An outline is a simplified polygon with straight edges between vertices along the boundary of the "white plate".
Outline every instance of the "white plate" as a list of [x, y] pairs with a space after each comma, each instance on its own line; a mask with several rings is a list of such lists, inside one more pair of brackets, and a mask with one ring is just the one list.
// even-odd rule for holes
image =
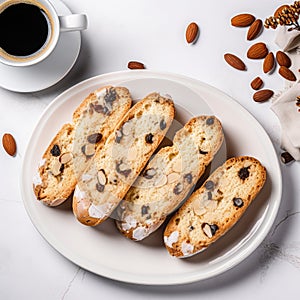
[[[125, 71], [98, 76], [78, 84], [57, 97], [46, 110], [37, 125], [29, 142], [24, 158], [21, 183], [21, 188], [25, 207], [33, 223], [44, 238], [58, 251], [67, 258], [84, 269], [109, 278], [131, 283], [164, 285], [186, 283], [206, 279], [221, 273], [235, 266], [253, 252], [266, 236], [272, 225], [280, 205], [282, 181], [277, 157], [270, 139], [258, 122], [242, 107], [228, 96], [216, 89], [203, 83], [189, 78], [171, 74], [143, 71]], [[64, 123], [71, 119], [72, 111], [87, 94], [100, 86], [109, 84], [126, 86], [130, 88], [134, 98], [141, 98], [149, 92], [155, 91], [171, 94], [179, 111], [177, 118], [187, 119], [190, 114], [199, 115], [212, 111], [222, 122], [227, 143], [228, 156], [241, 155], [251, 155], [259, 159], [267, 169], [268, 179], [262, 191], [235, 227], [205, 251], [193, 257], [186, 259], [177, 259], [170, 256], [163, 246], [161, 229], [148, 238], [141, 242], [133, 242], [120, 235], [114, 225], [111, 219], [94, 228], [84, 226], [75, 220], [70, 208], [70, 203], [56, 208], [50, 208], [43, 205], [36, 200], [32, 191], [32, 178], [37, 164], [45, 148], [56, 131]], [[201, 97], [209, 103], [210, 108], [202, 101]]]
[[[18, 68], [19, 67], [8, 66], [0, 63], [0, 87], [17, 92], [33, 92], [42, 90], [55, 84], [67, 75], [75, 63], [80, 51], [81, 41], [81, 37], [80, 32], [76, 31], [77, 32], [65, 32], [61, 34], [55, 49], [45, 60], [37, 64], [31, 66]], [[58, 0], [50, 0], [59, 15], [66, 15], [71, 14], [70, 9], [62, 2]]]

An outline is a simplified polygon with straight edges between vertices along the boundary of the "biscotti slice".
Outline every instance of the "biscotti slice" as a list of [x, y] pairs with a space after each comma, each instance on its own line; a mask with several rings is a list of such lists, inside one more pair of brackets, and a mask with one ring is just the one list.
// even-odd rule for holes
[[101, 149], [109, 136], [120, 121], [130, 109], [132, 102], [131, 96], [127, 88], [123, 87], [116, 87], [108, 86], [99, 89], [89, 95], [76, 110], [73, 115], [73, 120], [75, 124], [74, 144], [73, 148], [74, 164], [74, 170], [77, 177], [79, 179], [91, 160], [95, 153], [96, 149]]
[[73, 155], [74, 125], [65, 123], [53, 139], [44, 154], [39, 164], [37, 172], [33, 179], [33, 184], [34, 192], [37, 198], [37, 199], [50, 206], [56, 206], [64, 202], [70, 195], [73, 191], [77, 181], [74, 171], [73, 164]]
[[119, 124], [116, 129], [109, 137], [102, 150], [96, 152], [93, 161], [84, 172], [76, 187], [73, 198], [73, 211], [78, 220], [85, 225], [94, 226], [108, 218], [114, 209], [123, 198], [162, 140], [166, 133], [174, 117], [174, 105], [172, 100], [163, 97], [156, 93], [152, 93], [134, 105]]
[[200, 189], [194, 192], [191, 196], [171, 219], [168, 224], [164, 232], [164, 242], [167, 249], [172, 256], [181, 257], [187, 257], [201, 252], [229, 230], [240, 218], [261, 189], [266, 179], [266, 170], [256, 158], [244, 156], [229, 159], [210, 176]]
[[130, 108], [132, 100], [129, 92], [126, 88], [109, 86], [98, 89], [87, 97], [79, 106], [73, 114], [73, 124], [67, 124], [63, 126], [51, 142], [44, 154], [34, 179], [33, 185], [35, 194], [38, 199], [50, 206], [56, 206], [64, 202], [73, 192], [78, 179], [82, 175], [82, 171], [87, 167], [97, 148], [101, 148], [109, 135]]
[[204, 172], [206, 167], [211, 161], [221, 145], [223, 140], [222, 126], [219, 120], [213, 116], [200, 116], [193, 118], [180, 130], [175, 135], [173, 141], [173, 146], [162, 148], [148, 164], [142, 174], [130, 189], [123, 200], [118, 207], [116, 224], [120, 232], [127, 237], [134, 240], [142, 240], [158, 228], [164, 222], [166, 218], [184, 199], [200, 177]]

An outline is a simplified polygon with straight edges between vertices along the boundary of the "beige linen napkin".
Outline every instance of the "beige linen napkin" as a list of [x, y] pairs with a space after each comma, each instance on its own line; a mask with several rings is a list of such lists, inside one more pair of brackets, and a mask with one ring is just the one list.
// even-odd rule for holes
[[[281, 148], [287, 151], [292, 155], [294, 159], [300, 161], [300, 113], [298, 110], [300, 107], [296, 106], [296, 100], [299, 95], [300, 97], [300, 82], [292, 83], [290, 81], [286, 81], [286, 86], [283, 92], [276, 96], [274, 98], [271, 108], [277, 116], [281, 125]], [[284, 26], [280, 26], [276, 32], [276, 36], [275, 41], [280, 48], [284, 51], [289, 51], [288, 55], [291, 59], [292, 63], [291, 69], [299, 80], [300, 74], [299, 70], [300, 68], [300, 31], [295, 30], [291, 31], [287, 31], [288, 28]]]
[[296, 100], [297, 96], [300, 96], [300, 84], [299, 82], [279, 96], [272, 104], [271, 108], [276, 114], [281, 124], [282, 133], [281, 134], [281, 147], [287, 151], [292, 155], [295, 160], [300, 160], [300, 112], [298, 111], [299, 107], [296, 106]]
[[288, 31], [288, 27], [286, 26], [279, 26], [276, 31], [276, 35], [275, 42], [283, 51], [287, 52], [296, 49], [300, 44], [300, 31], [296, 30]]

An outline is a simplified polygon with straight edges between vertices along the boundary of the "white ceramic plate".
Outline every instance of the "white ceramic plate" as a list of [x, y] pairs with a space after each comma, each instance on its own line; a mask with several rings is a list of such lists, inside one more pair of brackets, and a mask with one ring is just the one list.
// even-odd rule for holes
[[[67, 75], [75, 63], [79, 54], [81, 43], [81, 37], [80, 32], [76, 31], [72, 32], [65, 32], [61, 34], [55, 49], [44, 61], [34, 65], [20, 68], [6, 65], [0, 63], [0, 87], [17, 92], [33, 92], [45, 89], [55, 84]], [[59, 15], [65, 15], [72, 14], [70, 10], [64, 3], [59, 0], [50, 0]]]
[[[38, 123], [28, 144], [23, 163], [21, 186], [25, 207], [33, 223], [41, 234], [54, 248], [71, 261], [83, 268], [102, 276], [130, 283], [163, 285], [187, 283], [212, 277], [235, 266], [253, 252], [266, 236], [272, 225], [280, 205], [282, 180], [277, 157], [270, 139], [258, 122], [242, 107], [228, 96], [212, 87], [195, 80], [177, 75], [145, 71], [127, 71], [98, 76], [78, 84], [57, 97], [46, 110]], [[60, 126], [71, 119], [72, 111], [87, 94], [100, 86], [108, 84], [127, 86], [131, 90], [133, 97], [138, 99], [153, 91], [170, 94], [174, 99], [177, 110], [177, 119], [186, 120], [192, 115], [198, 115], [213, 112], [222, 122], [225, 134], [228, 156], [251, 155], [259, 159], [267, 169], [268, 179], [262, 191], [235, 227], [205, 251], [189, 259], [177, 259], [170, 256], [163, 246], [161, 229], [142, 242], [134, 242], [121, 236], [110, 219], [94, 228], [87, 227], [76, 221], [68, 203], [56, 208], [46, 207], [36, 200], [32, 191], [32, 178], [41, 155], [52, 137]], [[209, 103], [209, 108], [202, 99]]]

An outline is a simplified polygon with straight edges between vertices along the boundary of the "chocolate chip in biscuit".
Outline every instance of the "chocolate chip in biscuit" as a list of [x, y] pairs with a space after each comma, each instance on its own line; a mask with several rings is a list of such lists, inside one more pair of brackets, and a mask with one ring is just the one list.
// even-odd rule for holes
[[100, 182], [96, 183], [96, 190], [100, 192], [103, 192], [105, 187], [105, 186], [101, 184], [99, 183]]
[[167, 125], [164, 119], [163, 118], [160, 122], [160, 129], [163, 130], [165, 129]]
[[209, 190], [208, 195], [208, 200], [212, 200], [212, 194]]
[[209, 153], [207, 151], [203, 151], [200, 149], [199, 148], [199, 152], [201, 155], [205, 155]]
[[233, 200], [234, 206], [239, 207], [239, 208], [243, 206], [244, 204], [243, 200], [240, 198], [233, 198]]
[[115, 90], [116, 89], [110, 88], [111, 89], [107, 90], [106, 95], [104, 97], [105, 102], [111, 103], [115, 101], [117, 98], [117, 94]]
[[211, 117], [207, 119], [206, 122], [207, 125], [213, 125], [214, 123], [214, 119], [215, 118]]
[[183, 190], [183, 185], [180, 183], [178, 183], [174, 188], [173, 190], [174, 194], [179, 195]]
[[144, 204], [141, 208], [141, 212], [142, 216], [143, 216], [147, 214], [148, 214], [150, 207], [145, 205]]
[[213, 190], [214, 188], [214, 182], [212, 181], [207, 181], [205, 184], [205, 188], [208, 190]]
[[193, 178], [191, 173], [186, 174], [184, 175], [184, 179], [189, 183], [187, 184], [191, 184], [192, 182], [192, 178]]
[[132, 170], [130, 168], [129, 169], [127, 165], [122, 162], [118, 163], [116, 165], [116, 171], [120, 174], [126, 176], [124, 177], [128, 177]]
[[61, 152], [59, 147], [56, 143], [52, 148], [50, 152], [51, 152], [52, 155], [56, 157], [59, 156], [60, 156]]
[[146, 135], [145, 139], [146, 143], [151, 144], [153, 143], [153, 135], [154, 134], [150, 133]]
[[214, 236], [216, 232], [219, 228], [216, 224], [212, 224], [204, 223], [202, 225], [202, 229], [205, 235], [210, 238]]
[[62, 163], [59, 170], [61, 174], [64, 170], [65, 166], [64, 164], [63, 164]]
[[123, 136], [122, 130], [116, 130], [115, 135], [115, 140], [117, 143], [121, 143], [120, 142]]
[[106, 115], [109, 113], [109, 109], [105, 106], [99, 104], [95, 104], [94, 106], [94, 110], [98, 113], [102, 113]]
[[103, 137], [101, 133], [96, 133], [89, 135], [87, 138], [88, 142], [92, 144], [96, 144], [100, 142], [102, 138]]
[[249, 177], [250, 174], [248, 168], [249, 170], [250, 166], [248, 167], [244, 167], [239, 170], [238, 175], [240, 179], [244, 180]]

